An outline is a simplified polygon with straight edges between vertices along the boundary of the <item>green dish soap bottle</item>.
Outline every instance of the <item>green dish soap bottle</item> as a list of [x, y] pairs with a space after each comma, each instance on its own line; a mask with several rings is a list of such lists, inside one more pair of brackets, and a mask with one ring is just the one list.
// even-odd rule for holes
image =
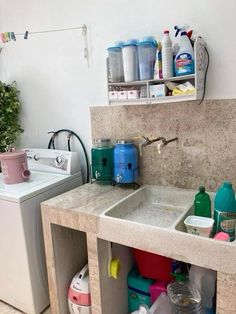
[[231, 182], [225, 181], [223, 184], [218, 190], [215, 196], [214, 218], [215, 222], [214, 231], [217, 232], [222, 231], [228, 233], [230, 237], [230, 241], [233, 241], [235, 238], [236, 215], [236, 208], [235, 193]]
[[205, 192], [205, 188], [204, 186], [200, 186], [199, 188], [199, 192], [195, 195], [194, 206], [194, 215], [199, 216], [211, 218], [211, 201], [209, 195]]

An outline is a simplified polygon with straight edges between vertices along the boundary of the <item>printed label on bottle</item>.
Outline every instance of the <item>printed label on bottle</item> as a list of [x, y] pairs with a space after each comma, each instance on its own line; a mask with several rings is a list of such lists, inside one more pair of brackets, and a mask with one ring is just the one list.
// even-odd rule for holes
[[180, 267], [181, 266], [180, 261], [174, 260], [173, 259], [172, 266], [172, 273], [180, 273], [181, 270]]
[[223, 212], [216, 210], [214, 212], [214, 217], [216, 224], [216, 232], [222, 231], [228, 233], [230, 237], [230, 241], [233, 241], [235, 238], [236, 217], [236, 213], [234, 211], [233, 213], [227, 212]]
[[181, 75], [191, 74], [194, 73], [193, 63], [193, 59], [191, 55], [188, 53], [182, 53], [177, 56], [175, 62], [175, 66], [176, 74]]

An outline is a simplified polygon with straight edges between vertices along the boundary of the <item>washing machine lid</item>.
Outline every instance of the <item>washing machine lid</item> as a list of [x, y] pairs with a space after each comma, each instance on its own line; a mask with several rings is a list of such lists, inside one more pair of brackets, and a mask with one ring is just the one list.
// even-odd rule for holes
[[3, 184], [3, 177], [0, 173], [0, 199], [19, 203], [23, 201], [59, 185], [71, 180], [78, 178], [78, 182], [81, 177], [80, 171], [72, 175], [68, 175], [60, 174], [50, 173], [35, 171], [31, 171], [30, 180], [26, 182], [15, 184]]

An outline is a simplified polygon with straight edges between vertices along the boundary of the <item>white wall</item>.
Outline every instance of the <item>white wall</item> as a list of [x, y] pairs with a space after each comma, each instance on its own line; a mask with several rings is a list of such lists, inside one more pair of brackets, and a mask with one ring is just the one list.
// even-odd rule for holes
[[207, 88], [207, 98], [235, 98], [236, 91], [234, 87], [236, 46], [236, 38], [235, 34], [236, 24], [235, 14], [236, 10], [236, 0], [168, 0], [150, 0], [146, 1], [136, 0], [121, 0], [117, 1], [105, 0], [39, 0], [0, 0], [0, 31], [8, 31], [21, 32], [26, 30], [33, 31], [76, 26], [85, 23], [89, 29], [90, 69], [89, 70], [83, 56], [83, 41], [79, 30], [67, 32], [29, 36], [28, 41], [18, 37], [17, 43], [7, 43], [0, 57], [0, 79], [10, 82], [16, 80], [21, 91], [21, 97], [23, 105], [22, 119], [25, 131], [22, 137], [22, 145], [44, 147], [48, 144], [48, 138], [47, 131], [62, 128], [69, 128], [78, 133], [89, 149], [90, 143], [90, 133], [89, 106], [103, 105], [107, 104], [106, 78], [105, 62], [106, 49], [112, 41], [133, 38], [140, 38], [146, 35], [154, 35], [161, 40], [161, 31], [165, 28], [173, 29], [173, 25], [180, 23], [188, 23], [203, 37], [207, 43], [211, 58]]

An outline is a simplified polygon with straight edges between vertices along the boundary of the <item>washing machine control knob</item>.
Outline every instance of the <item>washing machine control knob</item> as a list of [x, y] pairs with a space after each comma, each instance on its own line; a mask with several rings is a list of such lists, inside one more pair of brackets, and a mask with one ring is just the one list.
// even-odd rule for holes
[[60, 155], [55, 158], [55, 162], [57, 166], [60, 166], [64, 163], [65, 159], [63, 155]]
[[33, 157], [35, 161], [37, 161], [41, 158], [39, 158], [39, 154], [35, 154]]

